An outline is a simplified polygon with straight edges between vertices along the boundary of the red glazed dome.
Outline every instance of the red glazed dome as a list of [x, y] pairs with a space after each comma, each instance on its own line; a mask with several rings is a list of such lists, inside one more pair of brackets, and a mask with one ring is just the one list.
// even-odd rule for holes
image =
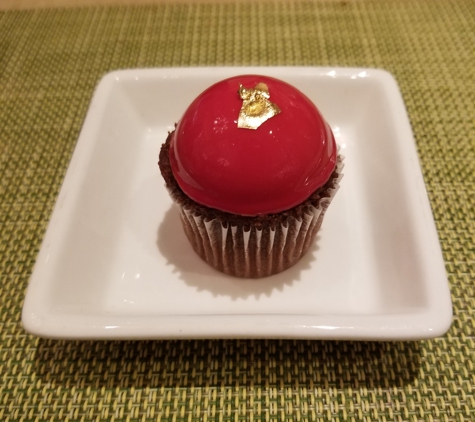
[[[205, 206], [240, 215], [251, 216], [278, 213], [289, 209], [303, 202], [317, 189], [325, 184], [335, 168], [337, 152], [335, 141], [330, 128], [312, 102], [298, 90], [285, 82], [269, 77], [254, 75], [243, 75], [224, 80], [210, 87], [195, 99], [178, 123], [170, 147], [170, 160], [174, 176], [183, 192], [197, 202]], [[238, 119], [243, 102], [239, 94], [240, 85], [250, 90], [260, 83], [267, 85], [270, 101], [279, 107], [280, 113], [263, 122], [257, 129], [238, 128]]]

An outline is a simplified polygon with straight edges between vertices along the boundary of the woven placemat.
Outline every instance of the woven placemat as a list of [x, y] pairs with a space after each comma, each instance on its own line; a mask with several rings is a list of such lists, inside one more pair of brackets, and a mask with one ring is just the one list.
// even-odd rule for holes
[[[10, 12], [0, 13], [0, 294], [0, 421], [99, 421], [297, 420], [475, 421], [474, 281], [475, 277], [475, 4], [473, 0], [403, 1], [338, 1], [175, 5]], [[413, 128], [446, 263], [454, 306], [454, 321], [448, 334], [435, 340], [416, 342], [233, 341], [179, 341], [105, 342], [41, 340], [25, 333], [20, 322], [22, 303], [34, 262], [96, 83], [108, 71], [122, 68], [207, 65], [286, 65], [383, 67], [394, 74], [401, 88]]]

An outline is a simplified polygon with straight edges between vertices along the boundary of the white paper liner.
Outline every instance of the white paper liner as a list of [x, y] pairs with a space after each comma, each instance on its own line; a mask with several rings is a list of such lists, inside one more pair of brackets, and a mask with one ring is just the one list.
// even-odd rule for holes
[[339, 182], [342, 178], [343, 158], [339, 155], [336, 168], [339, 176], [333, 181], [333, 187], [327, 190], [329, 196], [322, 197], [317, 206], [309, 206], [307, 212], [298, 218], [289, 215], [286, 222], [280, 224], [273, 228], [258, 228], [254, 226], [246, 227], [242, 225], [230, 225], [217, 219], [208, 220], [197, 212], [183, 207], [180, 203], [176, 203], [180, 212], [182, 222], [185, 232], [197, 254], [205, 261], [218, 270], [230, 275], [247, 278], [257, 278], [266, 277], [281, 272], [295, 264], [309, 249], [322, 223], [324, 215], [339, 188]]

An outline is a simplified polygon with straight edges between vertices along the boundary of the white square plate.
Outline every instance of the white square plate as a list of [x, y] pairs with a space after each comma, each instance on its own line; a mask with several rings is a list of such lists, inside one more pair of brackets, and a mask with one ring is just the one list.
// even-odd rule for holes
[[[174, 68], [116, 71], [105, 76], [97, 87], [42, 245], [27, 292], [22, 318], [26, 330], [41, 337], [98, 339], [219, 338], [288, 338], [384, 340], [429, 338], [442, 335], [450, 327], [452, 312], [447, 277], [406, 111], [395, 80], [386, 71], [371, 69], [291, 67], [242, 68]], [[345, 174], [339, 191], [327, 214], [314, 248], [294, 267], [276, 276], [259, 280], [235, 279], [215, 271], [197, 257], [185, 237], [176, 211], [164, 187], [157, 163], [160, 146], [192, 100], [212, 83], [227, 77], [248, 73], [264, 74], [282, 79], [296, 86], [315, 102], [332, 127], [345, 157]]]

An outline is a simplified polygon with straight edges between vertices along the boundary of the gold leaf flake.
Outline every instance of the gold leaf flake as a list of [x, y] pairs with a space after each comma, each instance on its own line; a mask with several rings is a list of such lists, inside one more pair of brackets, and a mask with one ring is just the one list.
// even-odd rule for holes
[[269, 100], [270, 96], [268, 88], [266, 84], [261, 82], [251, 89], [247, 89], [240, 85], [239, 94], [243, 102], [239, 115], [238, 122], [238, 128], [252, 129], [256, 129], [267, 120], [281, 112], [280, 108]]

